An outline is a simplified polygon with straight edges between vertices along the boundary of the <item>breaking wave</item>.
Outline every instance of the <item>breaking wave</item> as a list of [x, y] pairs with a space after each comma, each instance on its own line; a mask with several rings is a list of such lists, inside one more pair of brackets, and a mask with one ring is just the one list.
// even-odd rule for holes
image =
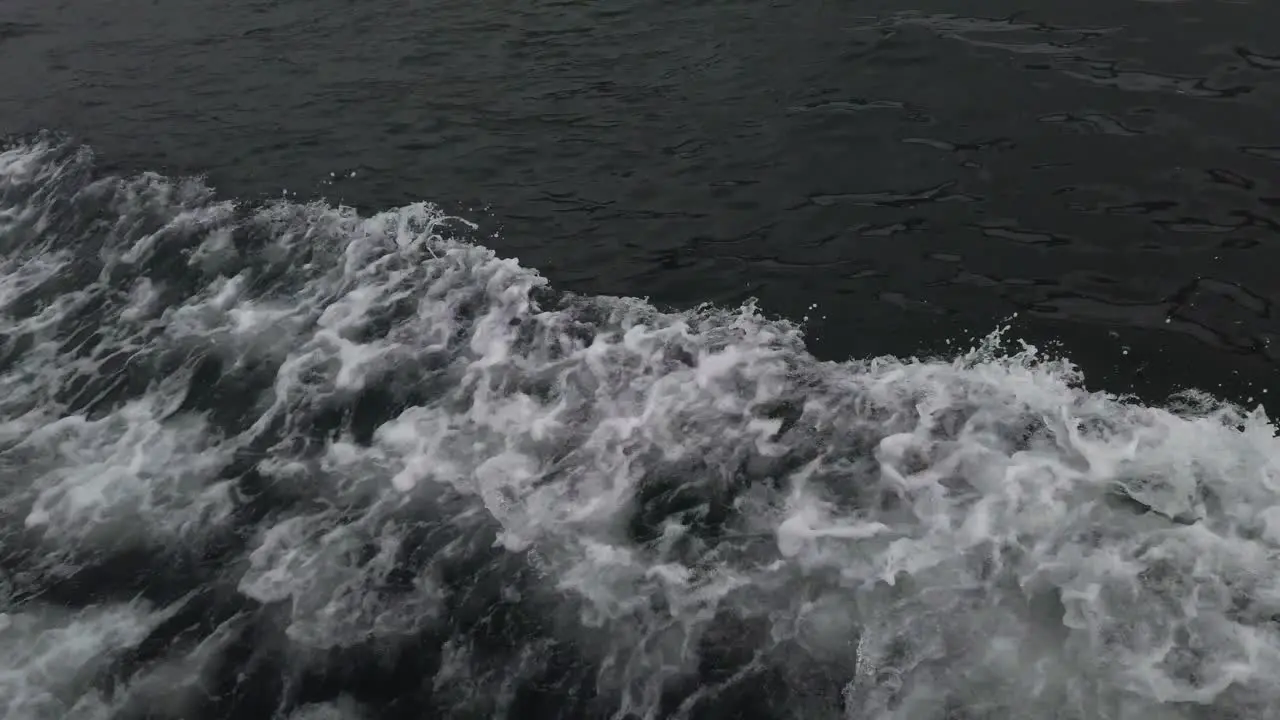
[[225, 202], [197, 179], [103, 176], [85, 148], [32, 140], [0, 151], [0, 714], [12, 720], [55, 718], [683, 718], [1054, 719], [1252, 718], [1280, 716], [1280, 447], [1267, 417], [1191, 393], [1158, 408], [1083, 388], [1077, 369], [1028, 347], [1005, 353], [998, 334], [957, 358], [819, 361], [806, 352], [800, 328], [747, 307], [664, 312], [641, 300], [557, 293], [535, 272], [468, 241], [470, 225], [421, 203], [370, 216], [324, 204]]

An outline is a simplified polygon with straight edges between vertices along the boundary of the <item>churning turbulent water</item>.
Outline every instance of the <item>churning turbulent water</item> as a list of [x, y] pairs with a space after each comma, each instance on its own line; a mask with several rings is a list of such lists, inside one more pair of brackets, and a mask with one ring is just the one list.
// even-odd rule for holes
[[467, 240], [469, 226], [422, 203], [364, 218], [345, 208], [282, 201], [251, 207], [220, 200], [198, 180], [100, 176], [86, 150], [32, 141], [0, 153], [0, 707], [5, 718], [954, 718], [1262, 718], [1280, 711], [1280, 445], [1267, 418], [1190, 394], [1163, 409], [1085, 390], [1070, 363], [1000, 350], [998, 335], [956, 359], [821, 362], [805, 352], [799, 328], [746, 307], [665, 313], [640, 300], [558, 294], [536, 273]]

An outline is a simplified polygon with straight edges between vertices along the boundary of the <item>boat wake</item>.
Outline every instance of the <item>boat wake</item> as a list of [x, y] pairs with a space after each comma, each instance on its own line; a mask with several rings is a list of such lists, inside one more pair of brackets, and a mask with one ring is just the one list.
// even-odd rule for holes
[[870, 718], [888, 720], [1254, 718], [1280, 715], [1280, 447], [1267, 417], [1191, 393], [1158, 408], [1084, 389], [1071, 363], [1041, 358], [1032, 346], [1005, 353], [998, 334], [956, 358], [819, 361], [806, 352], [800, 328], [747, 307], [667, 312], [635, 299], [557, 293], [535, 272], [468, 241], [469, 224], [422, 203], [370, 216], [324, 204], [226, 202], [198, 180], [101, 175], [87, 150], [37, 139], [0, 151], [0, 712], [12, 720], [55, 718]]

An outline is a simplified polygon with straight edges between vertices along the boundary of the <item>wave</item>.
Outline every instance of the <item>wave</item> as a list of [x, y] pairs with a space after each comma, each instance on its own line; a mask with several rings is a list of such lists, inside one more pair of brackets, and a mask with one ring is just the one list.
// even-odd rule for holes
[[806, 352], [800, 327], [750, 306], [666, 312], [638, 299], [561, 294], [536, 272], [469, 241], [469, 224], [422, 203], [368, 216], [319, 202], [230, 203], [196, 179], [100, 174], [87, 149], [39, 139], [0, 151], [0, 704], [7, 718], [913, 718], [1255, 718], [1280, 712], [1280, 444], [1266, 415], [1189, 392], [1160, 408], [1084, 388], [1077, 368], [1027, 346], [1005, 353], [999, 332], [955, 358], [820, 361]]

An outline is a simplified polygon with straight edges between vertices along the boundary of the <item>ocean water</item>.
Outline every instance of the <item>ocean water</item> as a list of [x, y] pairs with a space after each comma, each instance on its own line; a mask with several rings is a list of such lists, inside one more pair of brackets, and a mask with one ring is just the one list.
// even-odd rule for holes
[[50, 4], [13, 0], [1, 14], [0, 147], [0, 715], [9, 720], [747, 719], [778, 720], [1250, 720], [1280, 713], [1280, 440], [1267, 413], [1274, 387], [1277, 85], [1271, 7], [1254, 3], [1137, 3], [952, 14], [878, 4], [685, 3], [465, 5], [292, 2]]
[[0, 687], [8, 718], [331, 717], [1259, 718], [1280, 709], [1280, 442], [1268, 417], [1193, 392], [1162, 408], [1083, 389], [1077, 369], [1025, 346], [1010, 352], [998, 333], [953, 359], [819, 361], [805, 350], [798, 327], [748, 306], [664, 312], [641, 300], [559, 293], [535, 271], [466, 239], [467, 224], [423, 203], [369, 215], [326, 204], [224, 202], [197, 180], [96, 175], [88, 150], [37, 142], [0, 153], [3, 339], [0, 445], [3, 550]]

